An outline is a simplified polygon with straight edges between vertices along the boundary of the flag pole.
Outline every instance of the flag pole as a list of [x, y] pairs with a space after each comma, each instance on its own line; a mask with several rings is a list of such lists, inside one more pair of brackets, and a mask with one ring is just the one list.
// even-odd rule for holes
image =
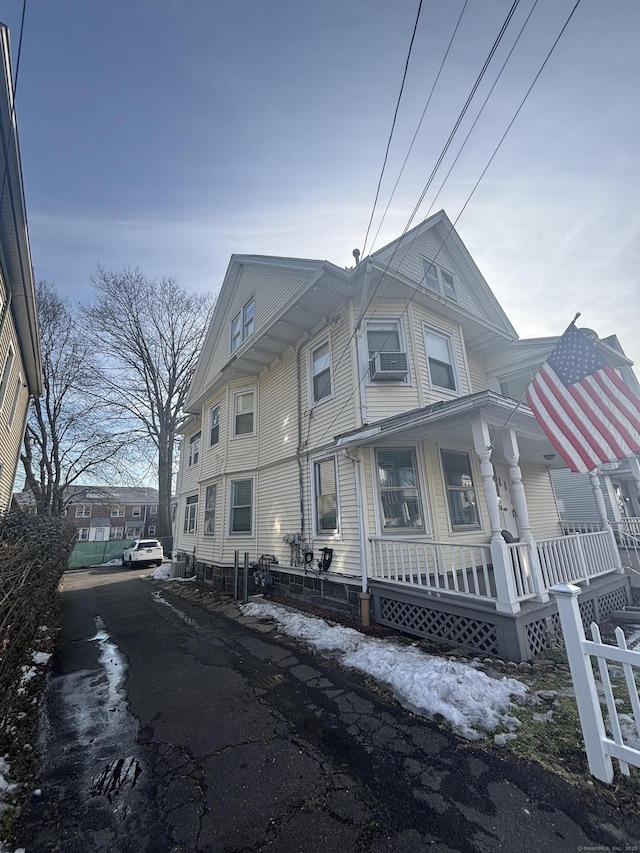
[[[491, 443], [487, 447], [487, 451], [491, 452], [498, 440], [509, 424], [512, 419], [520, 408], [526, 397], [526, 389], [525, 392], [517, 403], [500, 429], [498, 433]], [[565, 330], [564, 335], [572, 325], [573, 326], [581, 315], [581, 312], [577, 312], [572, 321]]]

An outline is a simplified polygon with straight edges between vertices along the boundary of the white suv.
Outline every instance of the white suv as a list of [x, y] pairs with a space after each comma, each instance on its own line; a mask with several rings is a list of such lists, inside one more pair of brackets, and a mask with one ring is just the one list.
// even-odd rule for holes
[[135, 565], [140, 567], [153, 566], [161, 566], [163, 558], [163, 547], [157, 539], [139, 539], [132, 542], [128, 547], [124, 549], [122, 557], [122, 565], [131, 568]]

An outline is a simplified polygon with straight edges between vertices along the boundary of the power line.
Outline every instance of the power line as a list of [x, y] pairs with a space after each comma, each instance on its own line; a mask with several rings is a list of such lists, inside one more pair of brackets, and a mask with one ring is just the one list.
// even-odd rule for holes
[[[521, 101], [516, 111], [511, 119], [462, 207], [453, 222], [429, 268], [433, 266], [436, 260], [472, 198], [507, 136], [549, 60], [582, 0], [576, 0], [575, 4]], [[366, 372], [360, 379], [354, 391], [347, 399], [339, 411], [329, 424], [312, 449], [306, 451], [310, 453], [317, 448], [359, 389], [366, 376]], [[427, 270], [406, 305], [399, 319], [403, 317], [408, 307], [419, 292], [419, 287], [426, 276]], [[349, 349], [358, 327], [359, 322], [351, 335], [341, 356], [337, 366], [341, 363], [343, 357]], [[401, 237], [397, 239], [396, 248], [385, 268], [381, 280], [386, 273], [408, 226], [406, 226]], [[367, 305], [367, 309], [375, 297], [375, 291]], [[408, 224], [412, 221], [415, 211]], [[381, 296], [376, 305], [380, 304]]]
[[406, 79], [411, 55], [420, 16], [423, 0], [419, 0], [419, 4], [405, 64], [401, 85], [395, 108], [390, 132], [382, 165], [370, 218], [367, 228], [363, 245], [363, 256], [365, 251], [367, 241], [374, 215], [388, 158], [391, 143]]

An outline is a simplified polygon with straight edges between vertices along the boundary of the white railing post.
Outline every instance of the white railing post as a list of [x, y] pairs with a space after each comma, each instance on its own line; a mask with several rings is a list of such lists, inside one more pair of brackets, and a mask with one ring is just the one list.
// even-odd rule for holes
[[584, 645], [586, 641], [578, 604], [579, 588], [571, 584], [556, 584], [549, 590], [556, 598], [564, 639], [565, 647], [572, 677], [590, 772], [597, 778], [609, 785], [613, 779], [613, 768], [611, 757], [603, 751], [603, 741], [606, 737], [600, 704], [589, 654], [585, 650]]

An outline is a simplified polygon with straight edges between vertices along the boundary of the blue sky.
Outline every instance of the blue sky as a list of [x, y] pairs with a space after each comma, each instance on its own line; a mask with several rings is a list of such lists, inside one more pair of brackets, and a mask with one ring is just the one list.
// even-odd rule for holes
[[[72, 298], [89, 299], [91, 277], [99, 263], [110, 269], [139, 265], [150, 276], [174, 275], [189, 290], [218, 290], [232, 252], [325, 258], [343, 266], [352, 265], [352, 248], [362, 248], [419, 0], [122, 0], [28, 0], [16, 102], [35, 276], [47, 279]], [[579, 310], [582, 322], [603, 336], [616, 332], [629, 355], [639, 363], [640, 163], [638, 96], [640, 77], [640, 5], [634, 0], [583, 0], [506, 139], [456, 225], [461, 236], [521, 337], [559, 334]], [[512, 4], [512, 0], [469, 0], [446, 64], [374, 248], [378, 248], [401, 233]], [[455, 221], [574, 5], [575, 0], [540, 0], [476, 127], [438, 198], [434, 198], [453, 156], [447, 158], [414, 222], [442, 206]], [[424, 2], [372, 236], [376, 231], [464, 1]], [[535, 0], [522, 0], [451, 152], [456, 153]], [[3, 0], [0, 17], [9, 27], [15, 65], [23, 0]]]

